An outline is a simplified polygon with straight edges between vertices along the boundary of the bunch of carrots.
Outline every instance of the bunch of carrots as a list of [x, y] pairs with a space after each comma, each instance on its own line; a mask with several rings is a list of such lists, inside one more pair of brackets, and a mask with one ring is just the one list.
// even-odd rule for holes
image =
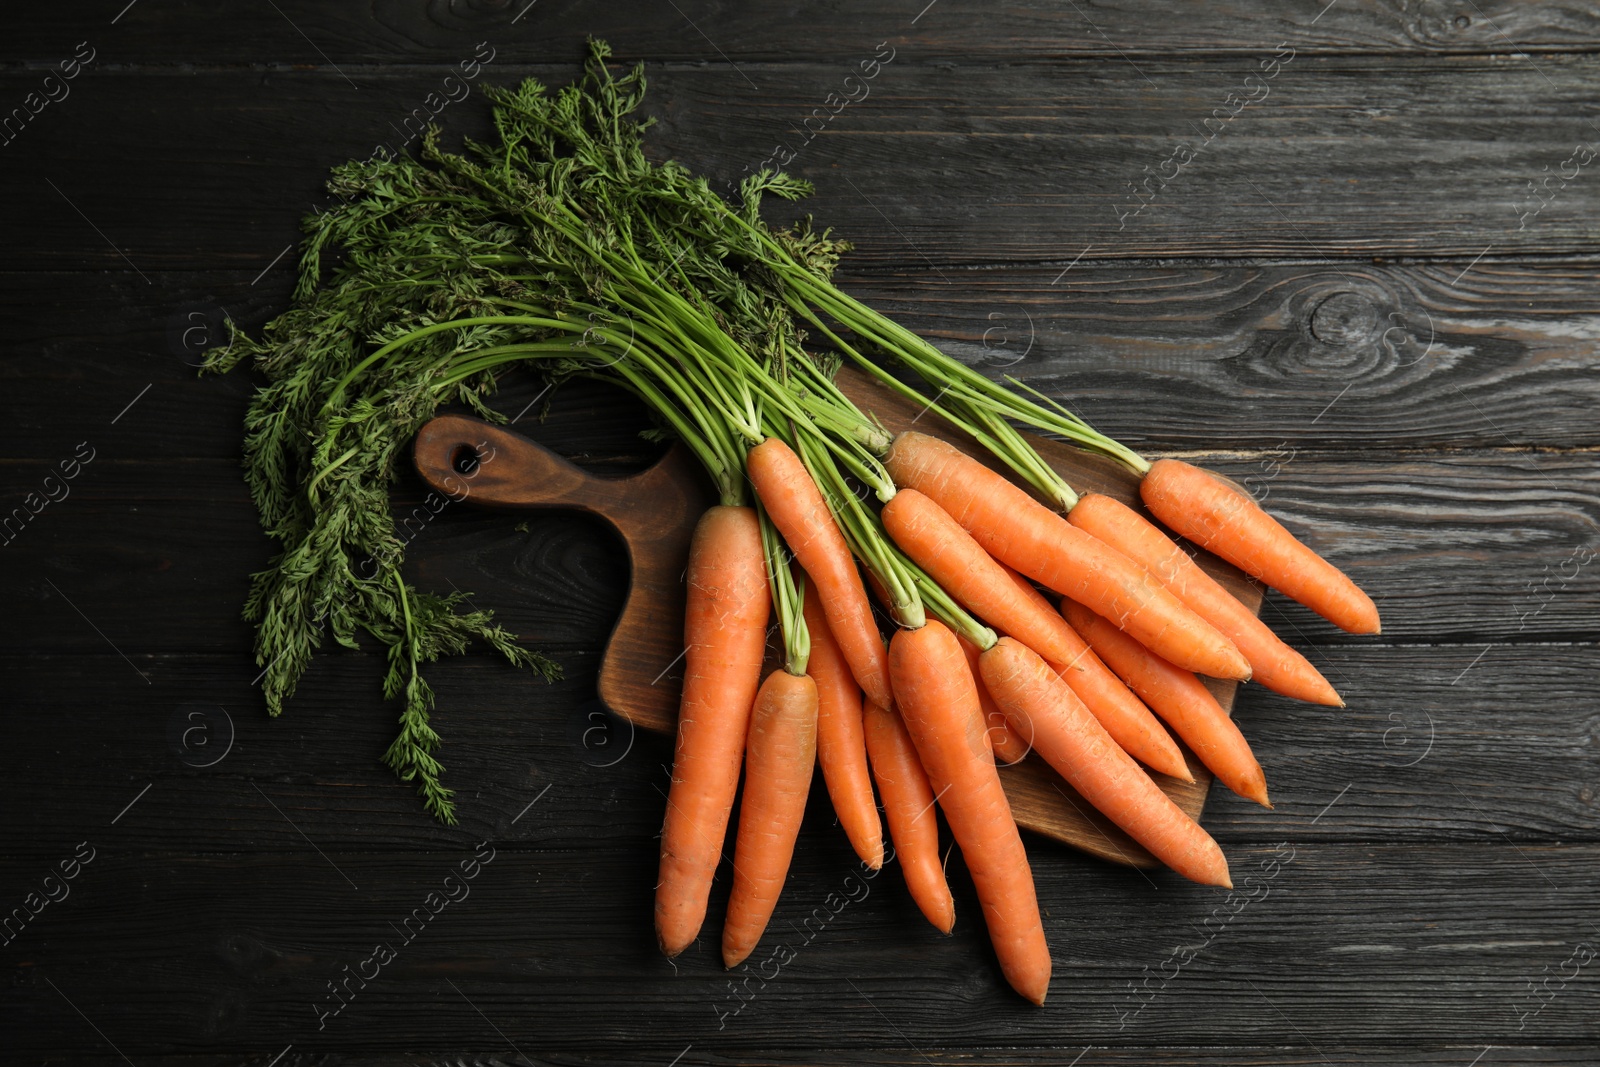
[[[1290, 697], [1340, 707], [1336, 690], [1158, 527], [1111, 496], [1077, 493], [1035, 450], [1016, 424], [1055, 433], [1128, 467], [1150, 512], [1171, 530], [1355, 633], [1378, 632], [1378, 612], [1369, 597], [1232, 485], [1177, 459], [1147, 460], [1022, 383], [992, 381], [832, 284], [836, 246], [811, 231], [769, 231], [755, 211], [762, 190], [789, 195], [783, 175], [759, 175], [745, 182], [743, 211], [667, 165], [658, 169], [637, 158], [653, 189], [607, 227], [625, 232], [630, 263], [600, 262], [627, 287], [607, 300], [630, 309], [630, 332], [609, 331], [603, 377], [616, 375], [664, 417], [705, 463], [723, 498], [699, 523], [686, 572], [685, 678], [654, 909], [659, 947], [675, 957], [699, 936], [744, 766], [744, 794], [721, 952], [729, 968], [750, 956], [772, 916], [787, 875], [816, 764], [841, 823], [860, 859], [877, 868], [886, 855], [874, 784], [912, 897], [937, 929], [950, 931], [955, 910], [937, 850], [936, 806], [962, 851], [1006, 980], [1032, 1003], [1044, 1001], [1051, 965], [1027, 858], [998, 773], [1034, 750], [1102, 813], [1177, 873], [1203, 884], [1231, 886], [1227, 862], [1216, 842], [1163, 792], [1151, 772], [1193, 782], [1173, 733], [1233, 792], [1270, 807], [1265, 776], [1243, 736], [1197, 676], [1256, 681]], [[930, 411], [1023, 482], [1021, 486], [938, 436], [911, 431], [892, 436], [833, 385], [830, 361], [849, 361]], [[784, 665], [761, 678], [769, 622], [781, 630]], [[586, 165], [588, 128], [560, 126]], [[602, 96], [611, 78], [599, 63], [589, 75]], [[925, 390], [890, 373], [885, 361], [911, 372]], [[885, 642], [873, 598], [894, 628]]]
[[[1289, 696], [1331, 706], [1343, 703], [1324, 678], [1206, 573], [1160, 529], [1112, 497], [1087, 495], [1066, 515], [1053, 511], [970, 455], [933, 436], [910, 431], [895, 438], [884, 462], [898, 489], [879, 515], [893, 543], [977, 621], [960, 632], [936, 619], [897, 629], [885, 648], [862, 576], [824, 496], [793, 449], [774, 436], [749, 449], [745, 465], [760, 506], [792, 551], [799, 574], [792, 586], [782, 581], [755, 508], [715, 507], [699, 522], [687, 572], [686, 673], [656, 893], [656, 929], [662, 951], [677, 956], [700, 932], [744, 762], [746, 783], [721, 952], [729, 968], [749, 957], [776, 908], [817, 763], [844, 830], [860, 858], [875, 869], [884, 861], [884, 836], [872, 790], [875, 780], [909, 891], [928, 920], [947, 933], [954, 923], [953, 902], [937, 852], [936, 801], [966, 859], [1003, 972], [1023, 997], [1042, 1004], [1052, 970], [1029, 865], [996, 769], [1035, 751], [1086, 799], [1175, 872], [1203, 884], [1231, 886], [1227, 862], [1216, 842], [1164, 793], [1149, 772], [1193, 781], [1168, 727], [1234, 792], [1267, 806], [1266, 778], [1238, 729], [1196, 675], [1255, 680]], [[1145, 505], [1170, 527], [1354, 633], [1377, 632], [1377, 612], [1368, 598], [1237, 489], [1180, 460], [1151, 463], [1140, 484]], [[790, 590], [801, 590], [809, 652], [760, 679], [771, 600], [782, 612]], [[1033, 582], [1061, 596], [1058, 610]]]
[[[662, 951], [675, 956], [699, 936], [743, 771], [744, 793], [722, 949], [729, 967], [751, 954], [776, 909], [816, 764], [854, 850], [875, 868], [886, 854], [874, 783], [912, 896], [936, 928], [951, 930], [955, 908], [937, 852], [937, 806], [965, 857], [1006, 979], [1031, 1002], [1043, 1002], [1051, 967], [1028, 861], [997, 772], [1035, 750], [1090, 802], [1174, 871], [1203, 884], [1231, 884], [1219, 846], [1163, 793], [1152, 774], [1192, 780], [1174, 734], [1234, 792], [1267, 805], [1266, 780], [1246, 741], [1197, 676], [1250, 680], [1315, 704], [1342, 703], [1326, 680], [1211, 578], [1162, 530], [1116, 499], [1078, 492], [1038, 455], [1021, 427], [1052, 433], [1127, 466], [1150, 512], [1171, 530], [1357, 634], [1379, 630], [1373, 602], [1234, 487], [1177, 459], [1147, 460], [1022, 383], [989, 379], [833, 285], [832, 270], [845, 246], [805, 224], [774, 231], [760, 217], [761, 196], [802, 197], [807, 184], [769, 171], [748, 178], [730, 203], [677, 163], [649, 160], [634, 111], [645, 95], [642, 71], [614, 78], [596, 41], [584, 79], [553, 94], [532, 79], [513, 90], [490, 90], [497, 142], [450, 154], [430, 130], [419, 159], [369, 160], [334, 172], [342, 204], [309, 220], [296, 308], [209, 360], [215, 370], [251, 357], [270, 380], [252, 404], [245, 450], [253, 495], [284, 555], [258, 577], [250, 599], [270, 705], [290, 694], [325, 626], [351, 648], [362, 630], [390, 646], [388, 693], [405, 698], [401, 735], [386, 757], [441, 817], [450, 818], [421, 666], [479, 636], [520, 663], [531, 659], [482, 613], [456, 614], [457, 599], [427, 598], [406, 583], [385, 490], [400, 443], [448, 399], [485, 407], [501, 372], [534, 364], [553, 377], [590, 376], [632, 390], [702, 463], [721, 499], [698, 524], [687, 571], [686, 672], [656, 888], [656, 928]], [[891, 434], [838, 389], [832, 375], [846, 361], [917, 402], [1017, 481], [933, 434]], [[783, 666], [761, 678], [769, 621], [782, 633]], [[383, 562], [371, 580], [351, 566], [363, 557]], [[873, 600], [894, 632], [885, 642]]]

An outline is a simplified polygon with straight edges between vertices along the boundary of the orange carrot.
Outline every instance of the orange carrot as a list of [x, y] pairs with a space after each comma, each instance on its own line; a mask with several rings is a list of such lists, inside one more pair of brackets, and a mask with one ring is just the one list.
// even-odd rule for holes
[[950, 933], [955, 919], [953, 899], [940, 861], [935, 798], [915, 748], [897, 711], [876, 705], [869, 698], [864, 705], [865, 738], [875, 780], [882, 797], [895, 854], [901, 866], [911, 896], [926, 918], [943, 933]]
[[1343, 702], [1325, 678], [1300, 654], [1277, 637], [1266, 624], [1196, 564], [1193, 559], [1160, 530], [1122, 502], [1101, 494], [1086, 494], [1067, 515], [1070, 522], [1137, 561], [1176, 596], [1233, 641], [1252, 666], [1252, 680], [1287, 696], [1325, 705], [1343, 706]]
[[957, 637], [976, 685], [986, 736], [997, 764], [1010, 767], [1025, 758], [1029, 750], [1029, 745], [1023, 738], [1010, 729], [1006, 717], [988, 693], [979, 672], [980, 651], [977, 646], [959, 633]]
[[768, 675], [755, 700], [746, 749], [746, 775], [734, 861], [734, 876], [721, 947], [726, 968], [735, 967], [751, 954], [768, 924], [784, 885], [805, 809], [816, 758], [818, 718], [818, 690], [812, 678], [779, 669]]
[[818, 704], [817, 727], [817, 755], [832, 804], [842, 826], [858, 856], [872, 869], [881, 868], [884, 855], [881, 819], [874, 799], [863, 731], [862, 693], [841, 653], [815, 596], [806, 596], [802, 607], [810, 639], [810, 653], [807, 672], [816, 683]]
[[1264, 774], [1237, 726], [1194, 673], [1183, 671], [1146, 649], [1083, 606], [1063, 600], [1062, 611], [1070, 623], [1088, 640], [1091, 646], [1146, 704], [1166, 721], [1214, 774], [1233, 792], [1270, 808]]
[[1004, 637], [981, 655], [981, 669], [985, 682], [1017, 730], [1034, 738], [1034, 747], [1085, 799], [1176, 872], [1199, 883], [1232, 888], [1226, 860], [1216, 842], [1178, 807], [1114, 741], [1060, 677], [1037, 654], [1013, 638]]
[[1028, 860], [983, 732], [976, 686], [955, 635], [939, 621], [931, 620], [918, 630], [899, 630], [891, 641], [889, 657], [892, 682], [905, 724], [973, 879], [1000, 965], [1012, 987], [1034, 1004], [1043, 1004], [1052, 968]]
[[884, 644], [875, 622], [859, 572], [847, 544], [812, 477], [794, 451], [781, 439], [770, 437], [747, 453], [747, 472], [766, 511], [808, 576], [835, 638], [859, 685], [873, 699], [885, 705], [892, 703]]
[[687, 573], [688, 601], [685, 622], [685, 672], [672, 775], [662, 833], [659, 877], [655, 898], [657, 940], [666, 956], [676, 956], [696, 938], [703, 923], [712, 879], [719, 861], [738, 782], [747, 731], [765, 649], [769, 602], [765, 561], [757, 514], [752, 508], [721, 506], [709, 509], [695, 528]]
[[908, 431], [896, 437], [884, 463], [898, 486], [917, 490], [935, 501], [992, 556], [1058, 592], [1083, 602], [1117, 623], [1144, 644], [1185, 667], [1218, 677], [1240, 679], [1249, 677], [1249, 665], [1231, 642], [1174, 597], [1141, 567], [1041, 505], [1020, 488], [956, 448], [926, 435]]
[[[1051, 662], [1051, 666], [1126, 753], [1161, 773], [1189, 783], [1194, 780], [1177, 745], [1151, 712], [1105, 664], [1057, 611], [1051, 607], [1051, 613], [1059, 621], [1071, 654], [1071, 659], [1063, 663]], [[1007, 574], [1023, 595], [1050, 609], [1049, 601], [1021, 576], [1009, 568], [1005, 568]]]
[[1246, 495], [1208, 472], [1178, 460], [1162, 459], [1153, 464], [1139, 486], [1142, 498], [1151, 511], [1173, 530], [1296, 600], [1350, 633], [1381, 633], [1380, 617], [1372, 600], [1342, 572], [1301, 542]]
[[1008, 569], [996, 560], [938, 504], [915, 488], [901, 488], [880, 512], [885, 529], [904, 552], [970, 612], [993, 627], [1022, 641], [1050, 662], [1067, 662], [1073, 654], [1072, 639], [1060, 615], [1042, 598], [1030, 598], [1005, 577]]
[[[1185, 780], [1192, 780], [1177, 746], [1151, 714], [1100, 661], [1054, 607], [1015, 570], [993, 559], [975, 539], [925, 494], [905, 487], [881, 510], [885, 528], [906, 553], [966, 607], [1003, 632], [1020, 640], [1058, 668], [1106, 727], [1127, 752], [1161, 772]], [[996, 750], [997, 759], [1009, 764], [1021, 758], [1027, 741], [1012, 736], [1009, 751]], [[977, 677], [977, 649], [962, 642]], [[980, 697], [988, 699], [980, 678]], [[985, 708], [986, 715], [993, 724], [991, 708]]]

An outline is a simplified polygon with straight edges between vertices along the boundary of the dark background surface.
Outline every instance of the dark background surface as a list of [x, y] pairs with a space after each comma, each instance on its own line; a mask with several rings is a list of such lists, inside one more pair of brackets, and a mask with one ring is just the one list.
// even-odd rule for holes
[[[0, 505], [9, 514], [85, 443], [94, 459], [0, 551], [4, 747], [1, 915], [48, 888], [58, 896], [3, 946], [0, 1049], [8, 1060], [132, 1064], [478, 1062], [602, 1063], [1585, 1064], [1600, 1062], [1600, 775], [1597, 400], [1600, 16], [1594, 5], [1493, 2], [1139, 4], [926, 2], [861, 4], [353, 2], [97, 2], [31, 6], [0, 43], [0, 117], [86, 42], [96, 58], [0, 150]], [[593, 699], [597, 656], [628, 580], [620, 550], [596, 522], [561, 514], [517, 518], [449, 508], [412, 543], [409, 571], [427, 589], [471, 589], [528, 643], [560, 659], [567, 678], [549, 686], [476, 655], [433, 671], [460, 828], [437, 825], [378, 761], [394, 730], [374, 654], [325, 654], [282, 719], [265, 716], [239, 608], [249, 574], [268, 558], [237, 464], [249, 375], [197, 380], [191, 365], [226, 313], [254, 328], [287, 305], [299, 217], [319, 202], [326, 167], [371, 152], [483, 41], [494, 53], [478, 82], [574, 77], [586, 33], [649, 65], [655, 151], [726, 179], [828, 118], [789, 169], [818, 183], [809, 209], [858, 243], [842, 281], [965, 359], [1022, 375], [1141, 450], [1190, 455], [1249, 483], [1290, 526], [1372, 592], [1386, 620], [1381, 639], [1350, 639], [1273, 594], [1264, 614], [1324, 670], [1350, 703], [1343, 712], [1299, 706], [1248, 686], [1235, 709], [1273, 784], [1274, 812], [1214, 792], [1204, 821], [1256, 887], [1235, 897], [1028, 842], [1056, 965], [1048, 1007], [1031, 1009], [1001, 981], [956, 857], [957, 933], [943, 939], [918, 917], [893, 867], [809, 939], [801, 922], [845, 885], [853, 856], [818, 791], [761, 961], [780, 943], [794, 952], [776, 978], [731, 990], [710, 936], [674, 964], [653, 948], [650, 899], [669, 745], [607, 718]], [[651, 458], [640, 409], [598, 388], [569, 387], [517, 427], [595, 470], [636, 470]], [[494, 860], [335, 1017], [328, 992], [487, 839]], [[1138, 217], [1131, 194], [1268, 56], [1294, 57]], [[884, 42], [895, 51], [862, 100], [833, 115], [827, 96]], [[453, 135], [484, 126], [477, 91], [439, 116]], [[93, 851], [64, 889], [46, 875]], [[502, 397], [513, 412], [539, 391], [525, 382]], [[723, 878], [706, 928], [720, 927]]]

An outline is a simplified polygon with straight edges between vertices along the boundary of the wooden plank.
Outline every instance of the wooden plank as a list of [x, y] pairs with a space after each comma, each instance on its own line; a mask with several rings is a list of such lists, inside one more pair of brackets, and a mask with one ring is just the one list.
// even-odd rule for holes
[[[836, 65], [786, 65], [765, 75], [759, 95], [712, 66], [660, 69], [647, 110], [661, 120], [651, 144], [720, 182], [761, 164], [781, 137], [799, 154], [788, 169], [819, 184], [810, 210], [859, 244], [858, 260], [878, 266], [1026, 261], [1056, 264], [1183, 256], [1450, 257], [1461, 266], [1519, 256], [1592, 255], [1600, 183], [1585, 180], [1572, 151], [1595, 134], [1577, 115], [1589, 108], [1600, 55], [1543, 57], [1536, 66], [1454, 55], [1410, 61], [1304, 56], [1279, 72], [1263, 99], [1205, 133], [1201, 127], [1245, 77], [1240, 61], [1142, 61], [1143, 79], [1109, 73], [1106, 63], [890, 66], [867, 102], [839, 113], [809, 147], [804, 123], [842, 77]], [[13, 238], [0, 253], [0, 270], [267, 268], [297, 236], [297, 221], [317, 200], [327, 168], [390, 140], [436, 84], [438, 71], [368, 72], [358, 92], [334, 72], [119, 73], [109, 68], [82, 74], [71, 99], [40, 114], [6, 150], [14, 163], [0, 179], [0, 223]], [[117, 182], [93, 182], [109, 132], [120, 142], [148, 146], [120, 163]], [[1516, 205], [1547, 174], [1579, 167], [1537, 215]], [[484, 114], [475, 101], [442, 113], [452, 135], [483, 132]], [[1146, 170], [1173, 176], [1143, 215], [1130, 189]], [[497, 66], [496, 81], [532, 74], [558, 82], [571, 77], [571, 66]], [[0, 95], [19, 99], [36, 86], [36, 73], [0, 73]], [[1180, 167], [1173, 154], [1186, 139], [1194, 145], [1215, 133], [1212, 143]], [[138, 84], [139, 109], [123, 107], [129, 84]]]
[[[789, 1042], [779, 1049], [722, 1045], [711, 1051], [691, 1047], [679, 1062], [679, 1067], [721, 1067], [734, 1064], [750, 1067], [852, 1067], [865, 1061], [898, 1065], [919, 1063], [960, 1065], [993, 1064], [1020, 1067], [1061, 1064], [1092, 1050], [1094, 1065], [1147, 1065], [1157, 1063], [1171, 1067], [1281, 1067], [1315, 1063], [1330, 1067], [1390, 1067], [1402, 1063], [1419, 1067], [1460, 1067], [1483, 1049], [1448, 1043], [1428, 1046], [1331, 1044], [1260, 1047], [1225, 1045], [1206, 1047], [1109, 1047], [1099, 1044], [1080, 1047], [1042, 1046], [1030, 1048], [1005, 1045], [952, 1049], [926, 1048], [896, 1044], [875, 1046], [870, 1050], [810, 1047]], [[1510, 1064], [1592, 1067], [1600, 1047], [1586, 1043], [1571, 1045], [1495, 1045], [1492, 1051]], [[650, 1051], [610, 1048], [541, 1054], [538, 1063], [552, 1067], [586, 1067], [590, 1065], [660, 1067], [661, 1057]], [[472, 1046], [484, 1051], [457, 1051], [408, 1056], [406, 1061], [419, 1067], [504, 1067], [510, 1060], [509, 1046], [491, 1037], [477, 1039]], [[274, 1067], [389, 1067], [392, 1055], [358, 1053], [301, 1053], [291, 1050]], [[139, 1067], [237, 1067], [238, 1055], [193, 1054], [141, 1056]], [[78, 1051], [74, 1061], [86, 1064], [123, 1064], [113, 1052], [98, 1056]], [[253, 1067], [269, 1067], [272, 1049], [249, 1060]]]
[[[927, 269], [845, 274], [845, 288], [934, 341], [952, 355], [993, 375], [1011, 374], [1073, 407], [1104, 432], [1143, 451], [1262, 451], [1280, 464], [1295, 452], [1312, 449], [1357, 451], [1514, 447], [1587, 448], [1600, 444], [1592, 411], [1600, 401], [1600, 368], [1591, 356], [1600, 331], [1600, 306], [1588, 267], [1550, 263], [1479, 264], [1464, 275], [1457, 264], [1174, 263], [1113, 267], [1079, 264], [1068, 273], [1007, 266], [941, 278]], [[1259, 484], [1269, 467], [1252, 472]]]
[[[11, 852], [46, 855], [109, 820], [148, 784], [153, 789], [118, 826], [119, 839], [135, 850], [300, 852], [307, 836], [326, 849], [438, 848], [464, 834], [502, 834], [509, 817], [550, 786], [513, 839], [581, 849], [589, 841], [617, 841], [648, 851], [660, 827], [671, 742], [607, 717], [593, 687], [605, 619], [584, 647], [557, 649], [568, 678], [550, 685], [477, 655], [447, 662], [433, 671], [446, 784], [459, 789], [460, 831], [433, 822], [379, 759], [393, 737], [396, 708], [380, 696], [377, 656], [344, 654], [321, 657], [280, 719], [268, 719], [251, 682], [257, 671], [242, 655], [135, 657], [150, 686], [114, 653], [0, 658], [14, 719], [41, 727], [13, 732], [0, 806], [12, 814]], [[1219, 789], [1208, 800], [1205, 825], [1228, 848], [1277, 839], [1484, 842], [1600, 841], [1600, 771], [1592, 693], [1600, 646], [1531, 643], [1485, 646], [1356, 646], [1312, 652], [1350, 702], [1340, 711], [1307, 707], [1247, 685], [1234, 712], [1265, 770], [1277, 809], [1269, 812]], [[805, 832], [810, 847], [849, 863], [850, 851], [819, 783]], [[1058, 847], [1032, 838], [1040, 862], [1070, 862]], [[252, 782], [273, 797], [282, 813], [263, 803]], [[1154, 875], [1166, 889], [1176, 876]]]
[[[603, 31], [621, 57], [716, 63], [724, 57], [754, 64], [835, 55], [847, 59], [885, 36], [922, 59], [984, 56], [1118, 60], [1156, 55], [1242, 53], [1283, 39], [1304, 51], [1370, 53], [1477, 53], [1589, 51], [1600, 41], [1600, 19], [1580, 6], [1488, 0], [1460, 9], [1393, 3], [1325, 6], [1314, 1], [1292, 5], [1237, 1], [1200, 7], [1171, 0], [1135, 5], [1096, 5], [1077, 12], [1040, 0], [1012, 0], [1006, 4], [945, 0], [926, 11], [806, 3], [775, 7], [703, 2], [664, 6], [636, 0], [609, 5]], [[136, 64], [192, 63], [201, 45], [208, 63], [312, 66], [405, 62], [451, 64], [471, 54], [480, 39], [523, 62], [577, 55], [596, 26], [591, 12], [567, 7], [508, 3], [478, 7], [414, 5], [395, 0], [366, 4], [319, 4], [309, 0], [284, 0], [276, 5], [181, 12], [153, 6], [125, 13], [105, 36], [120, 62]], [[52, 62], [87, 32], [81, 13], [43, 7], [5, 42], [4, 59]]]
[[[1600, 447], [1600, 369], [1591, 352], [1600, 332], [1600, 305], [1587, 264], [1480, 264], [1456, 281], [1460, 266], [1410, 263], [1078, 266], [1053, 285], [1060, 270], [1016, 267], [964, 272], [955, 286], [930, 271], [871, 272], [845, 260], [844, 287], [989, 374], [1014, 374], [1079, 409], [1105, 432], [1147, 451], [1261, 450], [1280, 462], [1292, 451], [1532, 446], [1562, 449]], [[0, 455], [55, 462], [88, 436], [111, 458], [176, 461], [237, 454], [243, 408], [254, 379], [247, 371], [201, 379], [192, 366], [205, 344], [222, 340], [224, 309], [253, 330], [289, 302], [281, 271], [252, 284], [258, 272], [155, 273], [150, 287], [130, 273], [63, 276], [30, 272], [0, 275], [0, 316], [10, 342], [0, 361], [9, 419], [0, 429]], [[530, 410], [522, 426], [583, 463], [638, 455], [644, 409], [619, 391], [572, 381]], [[509, 415], [522, 410], [542, 389], [511, 375], [500, 404]], [[153, 386], [113, 428], [108, 425], [147, 384]], [[549, 399], [550, 420], [535, 421]]]
[[[1467, 644], [1507, 640], [1592, 640], [1600, 574], [1594, 563], [1600, 519], [1600, 477], [1588, 452], [1508, 451], [1358, 458], [1311, 453], [1242, 455], [1199, 453], [1191, 457], [1253, 487], [1291, 530], [1369, 589], [1383, 613], [1385, 641]], [[175, 480], [171, 464], [117, 463], [105, 456], [82, 470], [66, 500], [48, 505], [1, 550], [16, 577], [13, 587], [32, 610], [0, 618], [0, 636], [12, 650], [104, 652], [104, 640], [66, 603], [68, 599], [131, 656], [214, 650], [244, 657], [249, 638], [235, 620], [249, 574], [271, 558], [232, 462], [187, 462]], [[527, 516], [528, 533], [513, 519], [450, 506], [421, 528], [409, 545], [410, 567], [426, 589], [468, 589], [535, 646], [598, 649], [620, 602], [625, 576], [623, 555], [597, 522], [563, 514]], [[1368, 643], [1344, 634], [1275, 594], [1263, 612], [1271, 625], [1298, 647]], [[0, 465], [0, 499], [16, 507], [54, 470], [53, 462]], [[408, 516], [423, 501], [421, 490], [406, 490], [396, 498], [397, 515]]]
[[[2, 549], [29, 601], [53, 608], [30, 618], [10, 616], [0, 631], [34, 648], [60, 645], [84, 651], [104, 651], [108, 640], [131, 656], [171, 651], [223, 651], [246, 658], [251, 641], [249, 628], [237, 619], [251, 574], [268, 564], [275, 549], [260, 533], [255, 512], [240, 483], [226, 489], [221, 499], [172, 502], [154, 488], [145, 496], [128, 484], [130, 471], [110, 464], [80, 472], [71, 497], [47, 506]], [[524, 640], [559, 651], [600, 647], [618, 608], [628, 575], [625, 558], [603, 524], [570, 513], [512, 519], [447, 508], [426, 522], [414, 514], [432, 515], [420, 495], [398, 501], [397, 521], [409, 521], [410, 574], [429, 590], [448, 591], [452, 581], [496, 608]], [[8, 485], [10, 502], [19, 505], [52, 469], [40, 466], [32, 479]], [[88, 495], [94, 478], [102, 478], [119, 500], [96, 505]], [[222, 484], [239, 482], [238, 470], [212, 472]]]
[[[228, 318], [257, 334], [261, 325], [289, 307], [289, 276], [281, 272], [263, 276], [256, 272], [154, 273], [149, 285], [130, 272], [18, 273], [0, 275], [0, 323], [7, 329], [8, 345], [0, 354], [0, 389], [5, 390], [7, 419], [0, 427], [0, 478], [9, 462], [32, 458], [52, 467], [86, 439], [96, 448], [101, 464], [143, 458], [189, 470], [197, 460], [220, 459], [238, 466], [246, 407], [260, 379], [247, 367], [226, 375], [200, 374], [198, 367], [207, 348], [226, 344]], [[581, 379], [570, 380], [553, 392], [532, 375], [507, 376], [495, 401], [519, 427], [549, 437], [579, 464], [615, 473], [643, 469], [664, 448], [639, 437], [651, 420], [646, 407], [621, 389]], [[170, 480], [174, 488], [189, 482], [184, 475]]]
[[[643, 848], [516, 849], [499, 840], [468, 881], [459, 866], [479, 853], [470, 834], [431, 853], [347, 852], [202, 857], [131, 852], [104, 832], [65, 900], [47, 906], [4, 951], [15, 975], [5, 994], [13, 1053], [101, 1046], [84, 1017], [132, 1059], [218, 1048], [261, 1050], [261, 1063], [291, 1042], [300, 1053], [398, 1053], [485, 1045], [497, 1036], [540, 1055], [614, 1048], [664, 1065], [692, 1043], [700, 1054], [796, 1045], [797, 1018], [836, 1049], [881, 1049], [902, 1030], [923, 1047], [986, 1048], [999, 1032], [1017, 1046], [1228, 1046], [1241, 1040], [1299, 1050], [1303, 1061], [1318, 1062], [1309, 1047], [1417, 1045], [1594, 1045], [1597, 989], [1590, 970], [1562, 968], [1580, 944], [1593, 947], [1597, 845], [1512, 848], [1504, 845], [1313, 845], [1291, 840], [1235, 854], [1254, 879], [1233, 892], [1144, 883], [1138, 873], [1078, 859], [1034, 866], [1042, 910], [1056, 958], [1052, 995], [1042, 1010], [1021, 1003], [998, 976], [967, 877], [952, 861], [958, 920], [953, 936], [940, 936], [917, 915], [892, 867], [870, 883], [853, 875], [856, 864], [817, 865], [803, 846], [757, 963], [730, 976], [714, 956], [724, 897], [719, 883], [703, 940], [673, 964], [658, 955], [649, 928], [655, 855]], [[45, 870], [8, 861], [3, 881], [8, 900], [24, 895]], [[368, 978], [339, 1013], [328, 983], [343, 981], [345, 964]], [[405, 926], [413, 911], [446, 888], [458, 899]], [[1531, 1000], [1527, 985], [1553, 973], [1553, 1000]], [[362, 966], [381, 942], [395, 954], [381, 970]], [[787, 965], [760, 966], [781, 944], [793, 953]]]

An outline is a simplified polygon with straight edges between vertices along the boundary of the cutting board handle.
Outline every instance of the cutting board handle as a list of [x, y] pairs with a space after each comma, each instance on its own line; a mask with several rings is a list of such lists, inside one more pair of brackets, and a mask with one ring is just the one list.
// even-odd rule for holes
[[[520, 434], [468, 416], [445, 415], [427, 422], [417, 434], [413, 456], [417, 472], [434, 490], [473, 505], [516, 510], [572, 509], [594, 515], [609, 523], [624, 541], [632, 571], [629, 593], [602, 660], [598, 686], [600, 697], [611, 709], [642, 728], [667, 732], [674, 730], [682, 679], [669, 668], [652, 678], [645, 665], [679, 663], [685, 603], [683, 572], [693, 531], [702, 513], [717, 502], [706, 478], [688, 450], [676, 444], [654, 466], [631, 476], [616, 478], [594, 475]], [[613, 646], [627, 651], [622, 655], [610, 655]]]
[[414, 447], [414, 459], [418, 472], [433, 489], [458, 501], [470, 500], [473, 505], [515, 509], [554, 508], [588, 511], [626, 523], [631, 517], [627, 500], [664, 482], [660, 465], [626, 478], [607, 478], [591, 474], [543, 446], [519, 434], [472, 417], [447, 414], [429, 421], [418, 433]]

